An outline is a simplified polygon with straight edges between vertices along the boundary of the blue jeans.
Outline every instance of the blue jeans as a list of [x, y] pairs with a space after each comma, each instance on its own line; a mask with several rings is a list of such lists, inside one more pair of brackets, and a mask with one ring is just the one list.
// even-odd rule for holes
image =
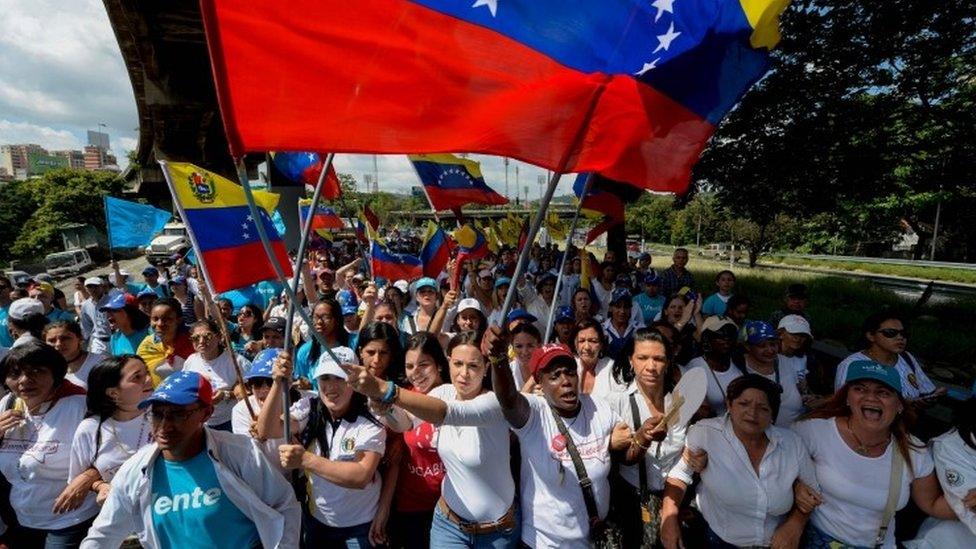
[[320, 522], [304, 509], [302, 524], [302, 534], [304, 547], [313, 548], [333, 548], [364, 549], [373, 547], [369, 541], [368, 536], [371, 522], [348, 527], [333, 527]]
[[439, 506], [435, 507], [430, 536], [430, 547], [437, 548], [501, 549], [518, 547], [520, 543], [521, 523], [520, 512], [516, 504], [515, 513], [515, 525], [512, 529], [500, 531], [488, 534], [469, 534], [462, 531], [460, 527], [445, 516]]
[[77, 525], [60, 529], [50, 530], [35, 529], [21, 526], [15, 527], [8, 531], [8, 543], [11, 548], [19, 547], [30, 548], [61, 549], [74, 549], [80, 546], [95, 518], [95, 516]]

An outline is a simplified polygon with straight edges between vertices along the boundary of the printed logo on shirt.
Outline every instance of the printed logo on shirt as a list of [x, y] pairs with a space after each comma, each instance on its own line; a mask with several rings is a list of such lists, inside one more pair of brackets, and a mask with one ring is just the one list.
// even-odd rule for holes
[[915, 389], [919, 389], [920, 386], [917, 378], [915, 374], [910, 372], [907, 376], [907, 380]]
[[961, 485], [965, 480], [962, 474], [956, 470], [952, 469], [947, 469], [945, 473], [945, 478], [947, 485], [955, 487]]
[[341, 449], [346, 452], [352, 452], [355, 448], [355, 438], [344, 438], [341, 442]]
[[53, 454], [57, 453], [61, 442], [57, 440], [39, 442], [31, 439], [8, 438], [4, 439], [3, 444], [0, 448], [0, 453], [5, 453], [22, 454], [35, 460], [39, 463], [44, 463], [47, 455]]
[[436, 450], [436, 427], [430, 423], [424, 422], [416, 427], [413, 431], [414, 435], [416, 438], [416, 445], [418, 449], [429, 450], [427, 449]]
[[[605, 463], [609, 458], [609, 454], [605, 437], [599, 438], [586, 441], [581, 443], [577, 442], [576, 445], [578, 452], [582, 460], [597, 460]], [[572, 458], [566, 448], [566, 441], [563, 437], [559, 442], [563, 448], [556, 449], [557, 440], [561, 435], [558, 436], [553, 438], [551, 444], [554, 455], [554, 457], [564, 462], [571, 462]]]
[[442, 476], [447, 472], [442, 462], [439, 462], [428, 466], [419, 466], [412, 464], [407, 464], [407, 470], [412, 475], [420, 477], [437, 477]]
[[169, 513], [179, 513], [186, 510], [193, 509], [199, 509], [203, 507], [211, 507], [218, 504], [222, 496], [222, 492], [220, 488], [214, 488], [204, 491], [197, 487], [191, 492], [174, 494], [173, 497], [154, 494], [153, 511], [157, 516], [163, 516]]
[[557, 453], [564, 451], [566, 447], [566, 438], [562, 434], [558, 434], [552, 438], [550, 446], [553, 451]]

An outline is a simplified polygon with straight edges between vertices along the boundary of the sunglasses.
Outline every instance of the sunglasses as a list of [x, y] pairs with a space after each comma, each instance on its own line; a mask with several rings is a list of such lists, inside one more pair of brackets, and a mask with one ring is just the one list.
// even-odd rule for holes
[[273, 384], [273, 380], [270, 378], [262, 378], [253, 378], [248, 382], [252, 388], [258, 388], [266, 386], [270, 388]]
[[167, 419], [174, 422], [181, 422], [185, 421], [194, 413], [203, 408], [201, 407], [196, 407], [179, 410], [171, 410], [167, 411], [151, 409], [148, 414], [151, 420], [156, 423], [161, 423]]
[[899, 335], [906, 339], [909, 337], [909, 333], [907, 329], [902, 329], [886, 328], [875, 331], [879, 333], [886, 338], [893, 339]]
[[207, 333], [203, 334], [195, 334], [190, 336], [191, 341], [194, 343], [208, 343], [212, 341], [216, 336], [215, 334], [211, 333]]
[[249, 310], [243, 310], [238, 313], [238, 316], [249, 317], [253, 316], [253, 313]]

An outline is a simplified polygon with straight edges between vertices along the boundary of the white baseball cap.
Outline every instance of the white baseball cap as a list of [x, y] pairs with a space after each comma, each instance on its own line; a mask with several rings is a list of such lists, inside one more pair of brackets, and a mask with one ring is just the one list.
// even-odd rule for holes
[[459, 301], [457, 307], [457, 312], [459, 313], [465, 310], [470, 309], [474, 309], [483, 314], [483, 310], [480, 303], [477, 299], [473, 298], [466, 298]]
[[84, 286], [100, 286], [104, 284], [104, 280], [99, 277], [89, 277], [84, 280]]
[[[313, 378], [317, 378], [327, 375], [331, 375], [346, 380], [347, 374], [333, 358], [328, 352], [323, 352], [313, 372]], [[358, 364], [354, 351], [348, 347], [341, 346], [330, 349], [342, 363], [347, 363]]]
[[44, 315], [44, 306], [42, 302], [35, 298], [26, 297], [18, 299], [12, 302], [8, 310], [8, 316], [14, 320], [19, 321], [24, 319], [28, 315], [33, 314]]
[[783, 329], [792, 334], [804, 334], [812, 337], [812, 334], [809, 322], [803, 316], [792, 314], [783, 317], [778, 324], [777, 328]]
[[409, 294], [409, 284], [406, 280], [400, 279], [395, 282], [392, 286], [400, 290], [404, 294]]

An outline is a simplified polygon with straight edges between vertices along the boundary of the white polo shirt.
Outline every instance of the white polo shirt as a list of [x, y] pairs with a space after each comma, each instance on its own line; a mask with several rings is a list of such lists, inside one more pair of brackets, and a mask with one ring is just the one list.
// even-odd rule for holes
[[[766, 434], [769, 441], [757, 473], [753, 467], [745, 447], [735, 434], [729, 416], [704, 419], [689, 427], [686, 444], [689, 449], [707, 451], [708, 463], [702, 474], [696, 497], [696, 502], [710, 528], [725, 542], [739, 546], [769, 546], [772, 534], [792, 508], [794, 501], [793, 483], [798, 478], [815, 489], [819, 489], [813, 465], [802, 441], [791, 431], [774, 426], [767, 427]], [[683, 460], [679, 460], [668, 475], [690, 486], [694, 472]]]
[[[311, 510], [314, 517], [324, 524], [334, 527], [349, 527], [371, 522], [376, 515], [381, 488], [381, 478], [378, 470], [368, 485], [362, 489], [352, 489], [339, 486], [317, 475], [309, 473], [311, 488], [309, 496], [314, 505]], [[327, 419], [325, 438], [330, 441], [327, 455], [323, 455], [316, 441], [311, 446], [310, 451], [336, 462], [355, 461], [357, 452], [375, 452], [383, 456], [385, 450], [386, 432], [384, 428], [359, 415], [352, 423], [344, 419], [335, 424]]]

